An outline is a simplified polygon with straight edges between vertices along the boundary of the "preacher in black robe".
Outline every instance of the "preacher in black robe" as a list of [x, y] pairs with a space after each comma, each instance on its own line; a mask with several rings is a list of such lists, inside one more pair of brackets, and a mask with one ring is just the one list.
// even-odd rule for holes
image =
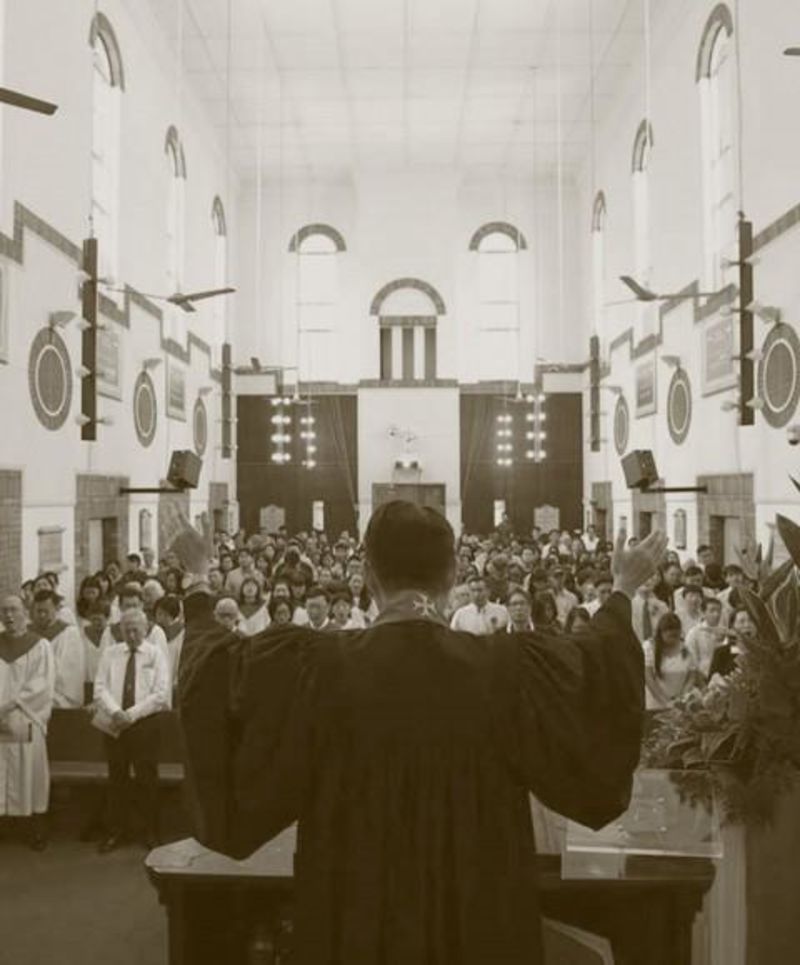
[[[381, 606], [381, 615], [369, 630], [337, 632], [282, 626], [241, 641], [214, 624], [210, 595], [191, 592], [185, 602], [187, 630], [180, 671], [179, 700], [198, 840], [237, 859], [248, 855], [293, 822], [298, 822], [294, 960], [301, 965], [534, 965], [542, 960], [529, 791], [550, 808], [588, 826], [600, 828], [626, 809], [639, 753], [644, 702], [642, 649], [631, 627], [629, 598], [616, 591], [581, 634], [550, 637], [536, 632], [480, 637], [450, 630], [434, 608], [453, 582], [453, 532], [441, 515], [396, 501], [376, 510], [366, 535], [368, 577]], [[651, 571], [645, 549], [638, 551], [642, 581]]]

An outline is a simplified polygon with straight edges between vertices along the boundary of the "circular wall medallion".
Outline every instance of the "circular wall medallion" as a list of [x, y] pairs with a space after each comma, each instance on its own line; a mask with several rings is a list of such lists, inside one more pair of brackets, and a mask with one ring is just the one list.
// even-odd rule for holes
[[667, 416], [669, 433], [674, 442], [679, 445], [685, 441], [691, 425], [692, 409], [692, 400], [691, 387], [688, 375], [683, 369], [677, 369], [673, 376], [669, 387], [667, 405]]
[[34, 338], [31, 348], [29, 360], [29, 387], [34, 410], [41, 423], [50, 430], [58, 430], [67, 419], [71, 403], [72, 393], [72, 370], [68, 350], [61, 336], [48, 326], [40, 330]]
[[780, 428], [788, 424], [794, 414], [800, 399], [800, 339], [792, 327], [786, 324], [778, 324], [773, 327], [765, 339], [762, 349], [763, 357], [758, 369], [758, 395], [765, 403], [762, 411], [765, 419], [772, 427]]
[[155, 436], [157, 424], [157, 400], [154, 386], [150, 375], [146, 372], [141, 372], [136, 380], [133, 397], [133, 405], [134, 423], [137, 436], [142, 446], [146, 447], [151, 444]]
[[197, 455], [202, 457], [206, 450], [208, 439], [208, 424], [206, 407], [202, 399], [198, 397], [195, 403], [193, 414], [194, 447]]
[[630, 419], [628, 406], [624, 396], [620, 395], [617, 399], [614, 416], [614, 439], [616, 450], [619, 455], [623, 455], [627, 448], [629, 439]]

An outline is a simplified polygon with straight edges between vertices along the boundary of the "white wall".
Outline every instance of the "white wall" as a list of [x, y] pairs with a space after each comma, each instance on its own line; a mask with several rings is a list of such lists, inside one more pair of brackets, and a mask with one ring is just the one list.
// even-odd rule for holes
[[[736, 398], [736, 391], [702, 396], [702, 324], [693, 324], [691, 301], [684, 303], [665, 317], [662, 344], [655, 353], [678, 355], [691, 380], [693, 392], [693, 427], [685, 444], [676, 447], [667, 432], [666, 396], [673, 369], [658, 361], [658, 414], [639, 420], [635, 418], [634, 366], [627, 343], [612, 353], [607, 384], [622, 386], [631, 409], [632, 423], [629, 448], [651, 448], [668, 485], [692, 485], [701, 473], [754, 473], [758, 540], [765, 541], [776, 510], [798, 515], [798, 499], [786, 476], [798, 472], [797, 450], [787, 446], [785, 430], [770, 428], [758, 412], [755, 427], [737, 427], [737, 413], [721, 411], [722, 400]], [[654, 285], [659, 291], [675, 291], [703, 276], [702, 169], [699, 95], [695, 84], [695, 65], [702, 32], [714, 3], [677, 0], [669, 4], [653, 5], [652, 122], [654, 137], [650, 182]], [[756, 4], [739, 4], [738, 40], [741, 48], [744, 210], [757, 233], [800, 201], [796, 159], [800, 150], [800, 130], [792, 121], [800, 88], [800, 64], [780, 54], [793, 32], [800, 35], [800, 7], [781, 0], [765, 0]], [[595, 188], [604, 190], [607, 204], [606, 255], [606, 300], [625, 298], [627, 292], [617, 280], [621, 273], [633, 274], [631, 180], [631, 151], [636, 130], [645, 113], [642, 61], [630, 71], [625, 88], [598, 128], [597, 183], [590, 185], [588, 168], [581, 179], [582, 225], [580, 243], [584, 264], [591, 265], [590, 217]], [[761, 250], [755, 272], [756, 298], [783, 309], [784, 319], [797, 328], [800, 311], [800, 284], [796, 267], [800, 251], [800, 230], [796, 227]], [[589, 453], [587, 439], [585, 491], [587, 505], [593, 480], [613, 481], [615, 524], [620, 513], [630, 516], [630, 503], [613, 445], [614, 395], [601, 392], [603, 452]], [[667, 496], [668, 519], [678, 507], [687, 511], [689, 553], [694, 553], [698, 529], [697, 504], [693, 496]], [[636, 322], [636, 305], [607, 309], [604, 321], [607, 342]], [[762, 343], [769, 327], [755, 319], [756, 347]], [[587, 285], [583, 292], [583, 313], [591, 317], [591, 293]]]
[[[114, 426], [100, 426], [98, 443], [82, 443], [75, 418], [80, 411], [80, 379], [75, 377], [70, 417], [58, 432], [45, 430], [34, 414], [28, 387], [28, 355], [32, 338], [54, 310], [79, 310], [77, 265], [51, 243], [27, 231], [22, 265], [0, 258], [8, 289], [10, 348], [7, 365], [0, 363], [0, 409], [4, 414], [0, 466], [24, 469], [23, 576], [34, 576], [38, 565], [37, 528], [44, 525], [65, 526], [64, 561], [72, 564], [76, 473], [127, 475], [133, 486], [155, 486], [164, 477], [171, 449], [193, 449], [192, 410], [201, 386], [214, 386], [205, 399], [208, 412], [209, 440], [199, 487], [192, 494], [193, 514], [207, 507], [209, 481], [227, 481], [234, 497], [234, 462], [220, 460], [219, 384], [211, 379], [209, 353], [193, 345], [186, 371], [187, 423], [165, 418], [165, 357], [158, 320], [138, 307], [131, 307], [130, 329], [109, 320], [122, 342], [122, 401], [99, 397], [99, 415], [113, 419]], [[164, 293], [167, 166], [163, 143], [169, 124], [179, 125], [187, 162], [186, 290], [213, 283], [214, 246], [210, 206], [216, 193], [223, 197], [231, 236], [235, 234], [236, 198], [226, 198], [226, 170], [218, 137], [186, 87], [181, 120], [178, 116], [174, 63], [146, 4], [109, 0], [101, 6], [115, 29], [126, 72], [122, 114], [119, 282], [143, 292]], [[78, 246], [88, 233], [91, 120], [91, 53], [88, 41], [94, 3], [89, 0], [54, 5], [46, 0], [6, 4], [4, 60], [4, 83], [58, 102], [59, 109], [52, 119], [4, 107], [0, 193], [0, 232], [13, 237], [14, 203], [19, 202]], [[140, 447], [133, 427], [132, 388], [144, 358], [163, 358], [153, 375], [159, 403], [157, 435], [149, 449]], [[208, 303], [189, 319], [188, 331], [205, 341], [211, 333]], [[132, 499], [130, 545], [138, 548], [138, 509], [148, 505], [156, 519], [155, 496]], [[74, 368], [80, 364], [80, 333], [74, 323], [63, 331]], [[63, 589], [72, 594], [72, 572], [65, 574]], [[231, 238], [231, 264], [235, 264], [235, 238]]]
[[461, 524], [460, 471], [459, 392], [457, 388], [360, 388], [358, 392], [358, 482], [359, 518], [366, 523], [372, 513], [372, 483], [392, 483], [394, 462], [405, 451], [402, 440], [389, 434], [390, 426], [397, 426], [401, 431], [409, 430], [418, 438], [410, 445], [422, 469], [420, 483], [443, 483], [446, 487], [446, 516], [457, 531]]

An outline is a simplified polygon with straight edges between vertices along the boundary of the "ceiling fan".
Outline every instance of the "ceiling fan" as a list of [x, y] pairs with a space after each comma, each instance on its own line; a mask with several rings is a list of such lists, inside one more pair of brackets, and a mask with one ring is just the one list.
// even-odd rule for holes
[[[235, 288], [231, 287], [222, 288], [185, 293], [177, 292], [168, 296], [145, 293], [138, 293], [152, 300], [164, 301], [177, 306], [185, 312], [190, 313], [196, 312], [195, 302], [237, 292]], [[128, 289], [106, 285], [106, 290], [124, 294]]]
[[796, 57], [800, 57], [800, 47], [795, 46], [786, 48], [783, 52], [785, 56]]
[[0, 87], [0, 103], [4, 103], [15, 107], [47, 115], [53, 115], [58, 109], [57, 105], [4, 87]]
[[638, 302], [648, 303], [658, 301], [667, 301], [717, 296], [720, 292], [696, 292], [656, 293], [643, 286], [629, 275], [623, 275], [619, 278], [633, 294], [635, 298], [619, 301], [615, 301], [604, 303], [608, 306]]

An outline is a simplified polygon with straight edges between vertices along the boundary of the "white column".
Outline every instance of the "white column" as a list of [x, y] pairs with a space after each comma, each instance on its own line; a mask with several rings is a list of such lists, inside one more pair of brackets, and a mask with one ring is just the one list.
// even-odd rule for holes
[[425, 376], [425, 327], [418, 325], [413, 328], [414, 334], [414, 380], [422, 380]]

